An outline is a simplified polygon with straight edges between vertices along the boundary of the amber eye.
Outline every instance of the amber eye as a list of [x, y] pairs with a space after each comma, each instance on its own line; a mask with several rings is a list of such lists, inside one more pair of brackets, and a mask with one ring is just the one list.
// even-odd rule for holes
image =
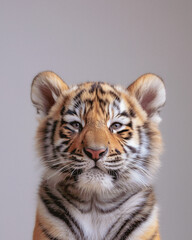
[[80, 131], [82, 130], [82, 127], [81, 123], [77, 122], [78, 121], [74, 121], [70, 123], [71, 126], [76, 129]]
[[114, 122], [110, 127], [111, 132], [113, 130], [117, 130], [121, 128], [122, 126], [122, 124], [118, 122]]

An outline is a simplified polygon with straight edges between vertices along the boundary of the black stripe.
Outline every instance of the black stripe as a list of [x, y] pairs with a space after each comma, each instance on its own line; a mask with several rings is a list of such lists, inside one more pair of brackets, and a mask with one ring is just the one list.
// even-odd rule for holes
[[91, 90], [90, 88], [89, 93], [93, 93], [95, 90], [97, 86], [97, 83], [93, 83], [91, 86]]
[[68, 152], [69, 148], [71, 147], [72, 143], [68, 144], [70, 145], [62, 152]]
[[131, 120], [126, 126], [131, 127], [129, 128], [133, 129]]
[[[83, 238], [84, 235], [82, 231], [77, 223], [70, 214], [68, 210], [66, 208], [61, 202], [60, 199], [50, 192], [47, 186], [43, 186], [45, 192], [52, 201], [52, 203], [50, 200], [46, 199], [41, 195], [41, 198], [48, 210], [51, 214], [60, 219], [64, 221], [74, 235], [79, 239], [79, 237]], [[54, 204], [60, 209], [55, 209], [55, 207], [51, 207], [52, 204]], [[75, 230], [76, 227], [76, 232]]]
[[69, 126], [64, 126], [64, 129], [68, 130], [74, 133], [75, 131], [68, 127]]
[[101, 106], [102, 105], [106, 106], [106, 104], [107, 100], [103, 101], [105, 100], [98, 98], [100, 105]]
[[[146, 220], [151, 213], [152, 209], [152, 208], [146, 213], [138, 220], [137, 221], [137, 216], [140, 214], [142, 214], [142, 212], [147, 203], [148, 198], [151, 193], [150, 191], [146, 193], [146, 200], [140, 205], [138, 210], [134, 211], [124, 222], [121, 226], [113, 239], [114, 240], [118, 239], [117, 238], [120, 234], [124, 227], [125, 229], [126, 225], [128, 225], [128, 229], [124, 232], [120, 239], [121, 240], [125, 240], [138, 226]], [[132, 220], [133, 222], [129, 227], [129, 224]], [[135, 222], [134, 220], [135, 217]]]
[[123, 149], [126, 154], [127, 152], [127, 151], [122, 143], [118, 140], [118, 141]]
[[81, 169], [76, 169], [72, 168], [71, 170], [70, 168], [71, 174], [73, 177], [76, 177], [82, 173], [84, 171]]
[[76, 148], [74, 148], [71, 152], [71, 154], [74, 154], [76, 152]]
[[142, 127], [138, 126], [137, 129], [139, 137], [139, 145], [142, 145], [142, 141], [141, 132], [141, 128]]
[[105, 101], [99, 98], [98, 97], [99, 103], [99, 105], [103, 113], [105, 113], [105, 109], [106, 103]]
[[116, 103], [116, 102], [113, 102], [113, 107], [116, 108], [119, 112], [120, 110], [119, 104], [118, 106]]
[[116, 159], [114, 160], [109, 160], [105, 162], [107, 163], [115, 163], [121, 161], [121, 159]]
[[126, 145], [131, 151], [132, 153], [136, 153], [137, 152], [136, 148], [132, 147], [133, 146]]
[[126, 240], [129, 235], [144, 222], [146, 221], [151, 213], [151, 211], [145, 214], [138, 220], [132, 223], [132, 225], [128, 228], [120, 239], [121, 240]]
[[87, 200], [88, 201], [80, 199], [78, 196], [74, 195], [71, 194], [70, 190], [68, 190], [71, 186], [72, 190], [74, 188], [74, 184], [70, 184], [66, 185], [65, 184], [60, 186], [62, 187], [60, 191], [60, 189], [58, 189], [62, 196], [65, 198], [65, 194], [71, 198], [71, 199], [80, 203], [86, 204], [86, 205], [90, 203], [90, 202], [91, 201]]
[[93, 100], [87, 99], [84, 101], [85, 103], [91, 105], [91, 108], [93, 104]]
[[[141, 206], [140, 209], [132, 213], [130, 217], [124, 221], [123, 226], [122, 224], [115, 236], [112, 240], [116, 240], [119, 234], [124, 227], [126, 225], [130, 222], [132, 218], [133, 218], [139, 213], [141, 208], [143, 208], [143, 206]], [[119, 219], [115, 222], [115, 224], [114, 223], [110, 229], [110, 232], [114, 227], [116, 223], [117, 224], [119, 220]], [[126, 237], [128, 237], [127, 235]]]
[[130, 131], [128, 130], [130, 129], [123, 129], [123, 130], [116, 132], [119, 134], [126, 132]]
[[[118, 201], [118, 204], [110, 209], [107, 209], [105, 210], [97, 208], [98, 211], [104, 214], [113, 212], [114, 211], [117, 209], [119, 209], [123, 204], [129, 200], [139, 192], [136, 192], [127, 197], [121, 202], [119, 203]], [[116, 223], [114, 223], [114, 224], [111, 228], [110, 230], [109, 228], [109, 230], [106, 236], [107, 236], [111, 229], [113, 229], [113, 228]], [[115, 200], [112, 202], [116, 202], [119, 200]]]
[[46, 125], [49, 126], [53, 125], [52, 124], [52, 123], [49, 122], [53, 120], [51, 119], [50, 117], [47, 121]]
[[74, 108], [78, 108], [81, 104], [81, 101], [79, 100], [77, 100], [74, 105]]
[[65, 107], [63, 106], [60, 112], [60, 115], [63, 115], [65, 110]]
[[98, 89], [99, 89], [101, 94], [103, 95], [107, 93], [103, 90], [103, 89], [100, 83], [98, 85]]
[[64, 135], [61, 129], [59, 132], [60, 138], [64, 138], [69, 139], [67, 135], [65, 133]]
[[[55, 161], [54, 165], [49, 165], [51, 166], [48, 165], [49, 168], [56, 170], [60, 168], [62, 166], [58, 163], [57, 165]], [[46, 163], [51, 164], [53, 164], [48, 162], [50, 161], [46, 162]]]
[[76, 208], [82, 213], [84, 214], [90, 212], [92, 209], [91, 203], [88, 209], [82, 209], [77, 206], [74, 202], [74, 201], [78, 201], [77, 202], [86, 204], [87, 207], [87, 203], [81, 200], [77, 197], [72, 196], [71, 194], [67, 192], [67, 195], [64, 194], [64, 191], [61, 191], [58, 187], [58, 190], [64, 199], [65, 199], [72, 205]]
[[64, 144], [65, 145], [69, 143], [71, 141], [69, 140], [65, 141], [64, 141], [60, 144]]
[[71, 145], [67, 147], [63, 152], [68, 152], [69, 149]]
[[65, 222], [66, 224], [74, 235], [76, 235], [76, 234], [67, 216], [67, 214], [64, 214], [60, 211], [56, 210], [50, 206], [51, 204], [51, 202], [50, 201], [45, 199], [45, 198], [41, 196], [41, 199], [45, 205], [49, 212], [49, 213]]
[[109, 94], [113, 96], [113, 98], [114, 98], [119, 102], [120, 102], [120, 98], [119, 97], [115, 92], [111, 91], [109, 91]]
[[115, 149], [116, 153], [120, 155], [122, 153], [117, 149]]
[[119, 176], [119, 174], [117, 170], [108, 170], [108, 174], [112, 176], [113, 180], [117, 180]]
[[115, 153], [113, 153], [108, 156], [108, 157], [117, 156], [119, 156]]
[[56, 129], [56, 128], [58, 121], [56, 121], [58, 120], [54, 121], [52, 129], [51, 142], [52, 145], [54, 145], [54, 137]]
[[136, 117], [136, 115], [133, 109], [130, 109], [129, 112], [130, 116], [134, 118]]
[[81, 96], [83, 93], [84, 91], [85, 93], [85, 89], [81, 90], [74, 98], [74, 102], [75, 101], [79, 100]]
[[[51, 160], [57, 159], [57, 153], [56, 149], [54, 145], [54, 138], [58, 122], [59, 121], [55, 120], [52, 125], [51, 136], [51, 141], [52, 151], [52, 155]], [[53, 166], [49, 161], [49, 159], [47, 160], [45, 156], [45, 159], [44, 159], [47, 166], [51, 168], [52, 169], [56, 169], [60, 168], [60, 164], [58, 163], [58, 164]], [[45, 151], [45, 155], [46, 153], [46, 149], [48, 149], [44, 147]], [[56, 163], [59, 162], [55, 160], [54, 164]]]
[[66, 115], [77, 115], [76, 112], [70, 109], [69, 108], [65, 114]]
[[129, 132], [129, 136], [127, 137], [122, 137], [123, 139], [128, 140], [132, 137], [133, 133], [132, 135], [132, 132]]
[[118, 115], [121, 116], [129, 117], [129, 114], [125, 111], [123, 111], [123, 112]]
[[61, 126], [65, 124], [67, 124], [67, 122], [62, 119], [61, 120]]
[[51, 235], [46, 228], [43, 227], [41, 223], [39, 223], [39, 226], [46, 237], [50, 240], [61, 240], [58, 238], [56, 238]]

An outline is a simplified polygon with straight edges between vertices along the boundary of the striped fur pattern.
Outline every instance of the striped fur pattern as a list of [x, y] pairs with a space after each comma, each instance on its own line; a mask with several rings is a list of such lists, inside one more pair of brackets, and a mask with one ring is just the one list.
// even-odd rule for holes
[[54, 72], [43, 72], [36, 76], [32, 84], [31, 98], [39, 116], [39, 125], [36, 138], [38, 152], [45, 169], [39, 189], [36, 222], [33, 236], [33, 240], [71, 240], [75, 239], [84, 240], [121, 240], [125, 239], [136, 240], [156, 240], [160, 239], [158, 228], [158, 210], [153, 189], [153, 179], [159, 164], [159, 156], [162, 146], [161, 136], [158, 129], [159, 117], [159, 112], [165, 101], [165, 89], [162, 80], [154, 74], [143, 75], [126, 89], [100, 82], [88, 82], [69, 88]]

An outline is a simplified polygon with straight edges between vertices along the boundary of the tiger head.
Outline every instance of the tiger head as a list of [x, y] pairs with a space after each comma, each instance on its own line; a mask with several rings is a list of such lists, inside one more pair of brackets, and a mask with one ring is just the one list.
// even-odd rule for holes
[[161, 136], [158, 128], [158, 124], [160, 120], [159, 112], [165, 101], [165, 88], [162, 80], [157, 76], [153, 74], [146, 74], [140, 77], [126, 89], [101, 82], [88, 82], [78, 85], [72, 87], [68, 87], [59, 76], [52, 72], [42, 72], [35, 77], [32, 84], [31, 95], [32, 102], [36, 108], [39, 115], [39, 126], [37, 132], [37, 145], [38, 151], [47, 171], [46, 175], [48, 179], [52, 177], [62, 180], [74, 182], [79, 189], [89, 192], [99, 192], [112, 191], [142, 188], [151, 184], [154, 175], [159, 165], [159, 156], [162, 146]]

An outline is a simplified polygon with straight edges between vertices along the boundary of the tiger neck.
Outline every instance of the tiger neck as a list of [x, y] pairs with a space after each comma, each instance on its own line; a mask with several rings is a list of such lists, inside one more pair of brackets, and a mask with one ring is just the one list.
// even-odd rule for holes
[[46, 192], [46, 189], [50, 189], [60, 200], [65, 202], [66, 201], [72, 205], [73, 206], [78, 208], [79, 210], [82, 206], [82, 208], [87, 208], [82, 212], [88, 212], [94, 209], [97, 210], [102, 213], [104, 211], [109, 211], [110, 213], [110, 206], [114, 205], [114, 203], [118, 204], [118, 202], [120, 207], [122, 204], [140, 193], [140, 195], [146, 195], [153, 192], [153, 190], [152, 186], [146, 187], [143, 189], [138, 187], [133, 190], [127, 191], [121, 189], [121, 188], [116, 189], [116, 187], [114, 191], [92, 192], [88, 192], [80, 190], [82, 189], [77, 188], [75, 183], [70, 181], [60, 181], [56, 183], [52, 181], [44, 180], [41, 185], [40, 189], [41, 189]]

